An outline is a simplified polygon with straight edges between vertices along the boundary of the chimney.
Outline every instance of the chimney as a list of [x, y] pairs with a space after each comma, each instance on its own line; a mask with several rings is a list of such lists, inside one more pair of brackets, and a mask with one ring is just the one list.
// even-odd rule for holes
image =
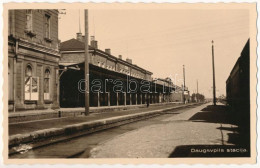
[[82, 33], [78, 33], [76, 34], [77, 36], [77, 40], [82, 41]]
[[109, 49], [105, 49], [105, 52], [111, 55], [111, 50]]
[[122, 60], [122, 55], [119, 55], [118, 58]]
[[132, 59], [127, 58], [126, 61], [131, 64], [132, 64]]
[[98, 47], [96, 39], [95, 41], [95, 36], [91, 36], [91, 42], [90, 43], [91, 47], [95, 48], [96, 50]]

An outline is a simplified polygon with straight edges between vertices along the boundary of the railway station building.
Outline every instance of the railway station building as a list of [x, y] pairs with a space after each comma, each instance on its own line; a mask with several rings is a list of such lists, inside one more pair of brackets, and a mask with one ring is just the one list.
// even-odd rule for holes
[[59, 51], [58, 30], [58, 10], [33, 10], [30, 9], [26, 10], [9, 10], [8, 13], [8, 84], [8, 105], [9, 111], [34, 110], [38, 109], [59, 108], [58, 86], [58, 72], [60, 55]]
[[[112, 55], [111, 49], [106, 49], [103, 51], [98, 48], [98, 42], [96, 41], [94, 35], [91, 38], [89, 49], [89, 70], [90, 106], [96, 107], [103, 106], [135, 105], [146, 104], [148, 100], [150, 104], [166, 102], [169, 102], [170, 92], [175, 89], [171, 81], [154, 79], [152, 77], [152, 72], [142, 68], [139, 66], [134, 64], [132, 60], [128, 58], [123, 60], [122, 55], [116, 56]], [[85, 93], [81, 92], [79, 88], [84, 87], [84, 84], [79, 86], [79, 81], [85, 78], [84, 75], [84, 63], [85, 57], [84, 52], [85, 48], [84, 37], [81, 33], [77, 33], [76, 39], [72, 39], [62, 42], [60, 47], [61, 57], [60, 63], [59, 63], [61, 71], [60, 82], [60, 103], [61, 107], [85, 107], [84, 100]], [[99, 84], [101, 89], [94, 92], [92, 91], [97, 88], [96, 84]], [[120, 91], [114, 91], [116, 87], [122, 87]], [[147, 90], [149, 84], [149, 92]]]
[[[77, 33], [76, 38], [60, 43], [58, 39], [58, 20], [59, 10], [51, 10], [38, 9], [33, 10], [28, 9], [24, 10], [9, 10], [8, 15], [8, 108], [10, 112], [21, 111], [36, 110], [57, 109], [61, 107], [85, 107], [84, 83], [85, 39], [82, 33]], [[100, 50], [94, 36], [92, 36], [90, 41], [89, 50], [89, 66], [90, 72], [89, 77], [90, 99], [90, 106], [95, 107], [105, 106], [136, 105], [146, 104], [148, 101], [150, 104], [176, 101], [181, 103], [180, 95], [175, 99], [177, 92], [172, 93], [177, 88], [169, 78], [163, 79], [152, 79], [152, 72], [137, 65], [129, 58], [123, 59], [122, 55], [116, 56], [112, 54], [110, 49]]]

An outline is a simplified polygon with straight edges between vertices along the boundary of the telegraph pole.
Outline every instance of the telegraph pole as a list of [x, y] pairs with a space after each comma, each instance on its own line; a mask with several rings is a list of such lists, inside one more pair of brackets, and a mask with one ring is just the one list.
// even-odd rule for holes
[[215, 72], [214, 57], [214, 42], [212, 39], [212, 61], [213, 75], [213, 103], [215, 107], [216, 105], [216, 93], [215, 78]]
[[199, 93], [198, 90], [198, 79], [197, 82], [197, 93]]
[[184, 81], [183, 90], [183, 100], [185, 104], [185, 93], [184, 95], [185, 89], [185, 66], [183, 64], [183, 77]]
[[88, 45], [88, 11], [89, 10], [85, 9], [85, 115], [88, 115], [89, 113], [89, 61], [88, 54], [89, 56]]
[[198, 98], [198, 79], [197, 82], [197, 92], [196, 96], [197, 102], [199, 101]]

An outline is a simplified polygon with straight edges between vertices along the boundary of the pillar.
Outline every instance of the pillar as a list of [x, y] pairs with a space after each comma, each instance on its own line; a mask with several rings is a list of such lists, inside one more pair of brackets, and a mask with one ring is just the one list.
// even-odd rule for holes
[[142, 102], [142, 96], [143, 94], [141, 92], [140, 100], [140, 104], [144, 104]]
[[132, 94], [130, 93], [129, 92], [130, 96], [130, 105], [132, 105]]
[[117, 91], [116, 95], [117, 107], [119, 104], [119, 99], [118, 95], [119, 93]]
[[100, 107], [100, 92], [97, 93], [98, 99], [97, 97], [98, 103], [98, 107]]
[[138, 104], [137, 97], [137, 92], [135, 95], [135, 104], [137, 105]]
[[108, 106], [110, 106], [110, 92], [108, 92]]
[[124, 104], [126, 107], [126, 91], [124, 94]]

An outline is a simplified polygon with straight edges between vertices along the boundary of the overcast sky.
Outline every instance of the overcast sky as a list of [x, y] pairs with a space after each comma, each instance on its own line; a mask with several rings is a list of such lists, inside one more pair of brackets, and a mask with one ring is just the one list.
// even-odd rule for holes
[[[214, 40], [215, 52], [215, 60], [216, 82], [217, 96], [221, 94], [225, 94], [225, 83], [227, 78], [249, 37], [249, 14], [248, 10], [201, 10], [196, 9], [184, 10], [174, 10], [166, 9], [162, 10], [156, 9], [143, 10], [137, 9], [129, 10], [103, 10], [89, 10], [89, 35], [95, 35], [99, 49], [103, 50], [110, 47], [113, 56], [123, 55], [123, 59], [129, 58], [133, 60], [133, 64], [137, 65], [152, 72], [154, 78], [165, 78], [169, 76], [173, 79], [176, 74], [178, 79], [182, 77], [182, 66], [185, 65], [186, 73], [186, 85], [192, 93], [196, 90], [196, 82], [198, 79], [199, 87], [199, 91], [208, 97], [212, 98], [212, 68], [211, 41]], [[84, 10], [66, 10], [66, 15], [61, 15], [59, 21], [59, 37], [62, 42], [76, 37], [76, 33], [79, 32], [79, 12], [80, 14], [81, 30], [84, 35]]]

